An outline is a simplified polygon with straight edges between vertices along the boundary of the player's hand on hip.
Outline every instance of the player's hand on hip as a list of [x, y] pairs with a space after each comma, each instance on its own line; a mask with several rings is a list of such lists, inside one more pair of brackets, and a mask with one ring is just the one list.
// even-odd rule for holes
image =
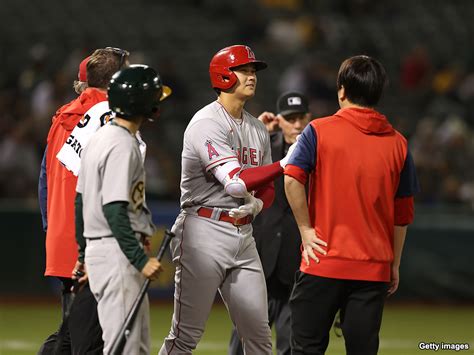
[[244, 199], [245, 203], [237, 208], [234, 208], [229, 211], [229, 216], [233, 218], [238, 219], [242, 218], [248, 215], [256, 216], [263, 208], [263, 201], [255, 197], [251, 194], [247, 194], [247, 195]]
[[155, 258], [149, 258], [149, 259], [141, 271], [143, 275], [147, 278], [151, 280], [155, 280], [158, 278], [159, 274], [162, 270], [161, 263]]
[[395, 265], [392, 265], [391, 270], [391, 279], [387, 293], [388, 293], [388, 296], [390, 296], [396, 292], [398, 288], [399, 284], [399, 279], [400, 281], [399, 274], [399, 267]]
[[301, 237], [302, 239], [303, 251], [302, 255], [307, 265], [311, 264], [310, 263], [310, 258], [319, 263], [319, 259], [315, 252], [320, 253], [318, 254], [326, 255], [327, 253], [323, 246], [326, 247], [327, 243], [323, 240], [318, 237], [316, 233], [314, 228], [310, 227], [301, 227], [300, 230]]
[[295, 150], [298, 143], [299, 135], [296, 137], [297, 141], [290, 146], [287, 153], [285, 157], [284, 157], [280, 160], [280, 164], [283, 169], [285, 168], [294, 151]]
[[276, 131], [279, 127], [278, 120], [274, 113], [266, 111], [259, 115], [258, 119], [264, 124], [266, 128], [269, 133]]

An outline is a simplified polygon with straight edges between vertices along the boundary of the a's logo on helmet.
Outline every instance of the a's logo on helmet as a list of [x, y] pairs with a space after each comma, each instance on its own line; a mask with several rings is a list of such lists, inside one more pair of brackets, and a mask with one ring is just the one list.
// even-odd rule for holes
[[255, 60], [255, 58], [256, 60], [255, 55], [251, 49], [247, 46], [245, 47], [248, 53], [248, 58], [251, 59]]
[[231, 61], [234, 61], [235, 59], [235, 55], [234, 54], [230, 54], [230, 56], [229, 57]]

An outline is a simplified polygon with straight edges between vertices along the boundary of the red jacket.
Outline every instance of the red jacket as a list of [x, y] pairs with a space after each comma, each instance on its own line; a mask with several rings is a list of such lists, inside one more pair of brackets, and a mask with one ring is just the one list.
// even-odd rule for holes
[[98, 103], [106, 100], [106, 94], [94, 88], [87, 88], [78, 98], [63, 106], [58, 110], [52, 120], [52, 124], [47, 139], [46, 167], [47, 181], [47, 220], [48, 224], [46, 236], [46, 266], [45, 275], [70, 278], [78, 255], [78, 249], [75, 237], [74, 206], [77, 178], [60, 163], [56, 156], [68, 137], [83, 115], [93, 106]]
[[[308, 149], [290, 160], [285, 173], [304, 183], [309, 174], [310, 182], [308, 201], [310, 218], [319, 238], [324, 240], [328, 243], [326, 256], [318, 254], [319, 264], [311, 260], [309, 267], [302, 261], [300, 270], [306, 273], [331, 278], [376, 281], [390, 281], [390, 267], [393, 260], [393, 239], [394, 225], [411, 223], [413, 216], [413, 195], [417, 186], [416, 174], [414, 178], [416, 188], [409, 189], [410, 182], [403, 181], [402, 193], [399, 188], [402, 172], [407, 166], [406, 162], [408, 154], [406, 139], [392, 127], [384, 116], [373, 110], [367, 109], [348, 108], [340, 110], [333, 116], [312, 121], [304, 134], [301, 152], [312, 138], [314, 145], [312, 158]], [[312, 170], [305, 165], [304, 160], [312, 159]], [[403, 203], [395, 203], [397, 199]]]

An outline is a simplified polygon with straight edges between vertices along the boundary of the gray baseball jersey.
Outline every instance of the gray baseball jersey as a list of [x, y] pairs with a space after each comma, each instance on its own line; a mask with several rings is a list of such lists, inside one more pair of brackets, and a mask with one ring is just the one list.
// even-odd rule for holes
[[102, 206], [115, 201], [129, 201], [128, 214], [133, 231], [148, 235], [152, 235], [154, 231], [151, 215], [146, 205], [145, 196], [145, 172], [142, 157], [137, 139], [130, 134], [125, 128], [110, 124], [104, 126], [96, 132], [83, 152], [82, 164], [76, 190], [83, 195], [84, 238], [111, 236], [112, 232], [103, 214]]
[[[153, 224], [145, 202], [145, 172], [137, 138], [125, 128], [112, 123], [99, 129], [92, 137], [83, 152], [76, 191], [82, 194], [83, 206], [84, 234], [87, 244], [85, 251], [85, 262], [89, 278], [90, 287], [96, 299], [99, 318], [103, 332], [104, 346], [104, 353], [109, 353], [114, 338], [119, 331], [139, 291], [146, 278], [130, 262], [122, 250], [116, 238], [111, 237], [112, 232], [102, 210], [103, 206], [111, 202], [128, 201], [128, 216], [133, 230], [148, 235], [153, 234]], [[146, 296], [124, 349], [125, 354], [149, 354], [149, 327], [148, 300]]]
[[211, 173], [211, 169], [221, 164], [231, 161], [239, 161], [243, 169], [264, 165], [272, 164], [269, 135], [263, 123], [244, 110], [241, 124], [232, 119], [221, 104], [215, 101], [197, 112], [189, 123], [184, 135], [182, 158], [181, 189], [181, 208], [186, 209], [193, 206], [205, 206], [229, 209], [237, 207], [241, 204], [242, 200], [226, 194], [222, 185]]
[[[240, 162], [242, 169], [271, 164], [271, 156], [269, 135], [263, 124], [244, 110], [241, 122], [232, 119], [221, 104], [216, 101], [197, 112], [190, 122], [185, 132], [182, 153], [181, 204], [182, 210], [173, 227], [176, 236], [171, 243], [173, 260], [176, 265], [174, 311], [171, 329], [160, 350], [159, 355], [192, 354], [202, 336], [217, 291], [221, 294], [231, 317], [239, 332], [247, 355], [272, 355], [271, 333], [268, 322], [266, 286], [261, 264], [252, 235], [252, 225], [248, 223], [240, 226], [219, 219], [220, 209], [226, 210], [240, 206], [244, 200], [227, 195], [222, 184], [215, 178], [211, 171], [215, 167], [230, 161]], [[197, 212], [200, 207], [213, 208], [213, 218], [200, 217]]]

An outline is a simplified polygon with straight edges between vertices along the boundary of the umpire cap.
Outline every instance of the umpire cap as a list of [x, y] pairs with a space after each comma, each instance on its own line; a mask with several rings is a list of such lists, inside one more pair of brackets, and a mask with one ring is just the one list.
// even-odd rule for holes
[[126, 119], [131, 119], [137, 116], [143, 116], [150, 119], [157, 110], [160, 103], [171, 94], [171, 89], [167, 86], [163, 85], [159, 74], [151, 67], [144, 65], [132, 65], [115, 73], [110, 82], [108, 88], [108, 98], [110, 109], [120, 117]]
[[281, 95], [278, 99], [277, 104], [277, 108], [276, 112], [284, 117], [292, 114], [299, 113], [305, 114], [309, 112], [308, 100], [303, 94], [296, 92], [286, 92]]

